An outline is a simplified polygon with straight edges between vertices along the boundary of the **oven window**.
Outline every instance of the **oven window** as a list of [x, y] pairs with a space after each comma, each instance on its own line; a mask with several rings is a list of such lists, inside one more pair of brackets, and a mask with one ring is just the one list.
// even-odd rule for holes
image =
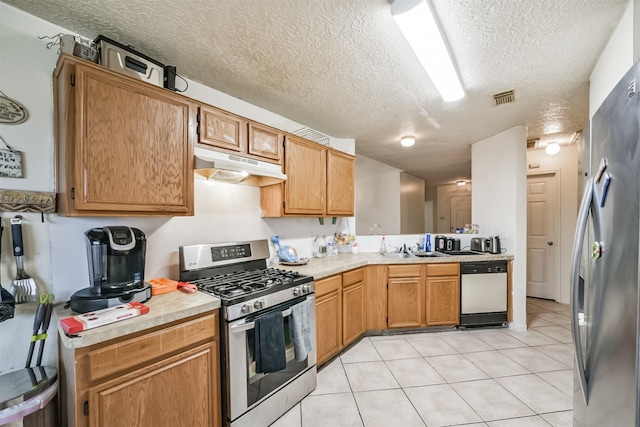
[[247, 383], [247, 406], [250, 407], [276, 389], [283, 385], [302, 372], [308, 367], [307, 358], [302, 361], [296, 361], [294, 355], [294, 344], [290, 334], [291, 316], [284, 317], [284, 334], [286, 359], [287, 363], [285, 368], [279, 371], [270, 373], [256, 373], [256, 362], [254, 358], [254, 341], [256, 337], [255, 329], [248, 330], [246, 343], [247, 345], [247, 370], [248, 374]]

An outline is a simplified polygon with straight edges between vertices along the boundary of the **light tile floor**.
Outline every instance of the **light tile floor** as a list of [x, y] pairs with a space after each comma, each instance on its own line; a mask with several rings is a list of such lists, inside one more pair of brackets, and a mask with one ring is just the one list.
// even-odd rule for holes
[[318, 372], [317, 389], [274, 423], [272, 427], [322, 427], [359, 426], [374, 427], [453, 426], [457, 425], [503, 427], [572, 426], [573, 355], [569, 306], [549, 301], [527, 298], [528, 328], [527, 332], [517, 332], [507, 329], [473, 329], [365, 338]]

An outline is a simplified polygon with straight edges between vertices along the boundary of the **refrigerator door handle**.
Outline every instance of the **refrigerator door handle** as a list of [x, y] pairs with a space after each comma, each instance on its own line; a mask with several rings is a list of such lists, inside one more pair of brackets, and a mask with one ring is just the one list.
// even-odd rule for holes
[[591, 177], [586, 183], [578, 215], [573, 247], [571, 284], [572, 294], [571, 304], [572, 326], [572, 333], [575, 350], [575, 356], [580, 385], [585, 402], [585, 405], [588, 401], [588, 393], [581, 339], [579, 328], [578, 310], [579, 304], [579, 274], [582, 244], [588, 223], [589, 214], [593, 199], [594, 181]]

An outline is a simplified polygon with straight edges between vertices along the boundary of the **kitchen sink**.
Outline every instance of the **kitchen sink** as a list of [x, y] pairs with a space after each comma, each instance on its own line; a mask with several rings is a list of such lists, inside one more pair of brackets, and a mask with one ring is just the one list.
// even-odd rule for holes
[[415, 255], [402, 252], [398, 253], [399, 252], [393, 252], [389, 253], [384, 253], [383, 255], [388, 258], [400, 259], [403, 258], [413, 258], [416, 256]]
[[446, 254], [441, 252], [416, 252], [415, 251], [414, 256], [419, 257], [445, 257], [450, 256]]

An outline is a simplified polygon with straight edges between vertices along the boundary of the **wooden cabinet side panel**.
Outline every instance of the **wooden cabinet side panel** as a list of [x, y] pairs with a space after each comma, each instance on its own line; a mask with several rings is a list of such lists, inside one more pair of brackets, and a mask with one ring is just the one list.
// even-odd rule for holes
[[266, 161], [281, 163], [281, 150], [283, 138], [283, 133], [275, 129], [249, 121], [248, 126], [248, 153], [252, 155], [258, 156], [266, 159]]
[[221, 418], [217, 402], [220, 398], [218, 386], [217, 361], [218, 347], [216, 341], [202, 346], [103, 384], [90, 390], [90, 421], [92, 426], [149, 425], [164, 427], [173, 427], [179, 425], [196, 425], [219, 426]]
[[360, 284], [351, 286], [347, 288], [343, 289], [343, 346], [348, 345], [366, 331], [366, 301], [365, 296], [364, 283], [360, 281]]
[[507, 266], [507, 322], [513, 322], [513, 265], [513, 261], [508, 261]]
[[419, 327], [423, 323], [422, 308], [422, 280], [419, 278], [388, 278], [388, 328], [413, 327]]
[[76, 115], [75, 192], [75, 208], [83, 210], [126, 211], [147, 211], [153, 213], [160, 211], [188, 212], [193, 183], [192, 168], [192, 136], [194, 104], [182, 97], [118, 77], [82, 64], [76, 64]]
[[285, 206], [284, 210], [286, 214], [294, 214], [323, 215], [325, 208], [326, 178], [326, 149], [322, 146], [304, 141], [287, 135], [285, 142], [285, 172], [288, 178], [285, 182]]
[[75, 104], [75, 95], [74, 88], [70, 83], [71, 74], [75, 72], [74, 63], [67, 61], [59, 61], [58, 66], [54, 74], [54, 111], [57, 167], [56, 172], [58, 213], [69, 214], [73, 209], [73, 201], [71, 197], [71, 189], [75, 184], [74, 148], [76, 124], [74, 120]]
[[374, 265], [366, 267], [365, 291], [366, 299], [367, 318], [366, 329], [371, 330], [382, 330], [387, 328], [387, 267], [382, 265]]
[[326, 213], [329, 215], [339, 215], [352, 216], [354, 213], [354, 182], [355, 178], [354, 165], [354, 157], [331, 149], [327, 151], [327, 206]]
[[316, 299], [316, 325], [317, 357], [318, 365], [320, 365], [337, 353], [342, 347], [342, 292], [338, 291]]
[[455, 325], [459, 324], [460, 314], [460, 289], [459, 276], [452, 276], [448, 277], [445, 276], [441, 277], [427, 278], [426, 285], [426, 326], [445, 325]]

